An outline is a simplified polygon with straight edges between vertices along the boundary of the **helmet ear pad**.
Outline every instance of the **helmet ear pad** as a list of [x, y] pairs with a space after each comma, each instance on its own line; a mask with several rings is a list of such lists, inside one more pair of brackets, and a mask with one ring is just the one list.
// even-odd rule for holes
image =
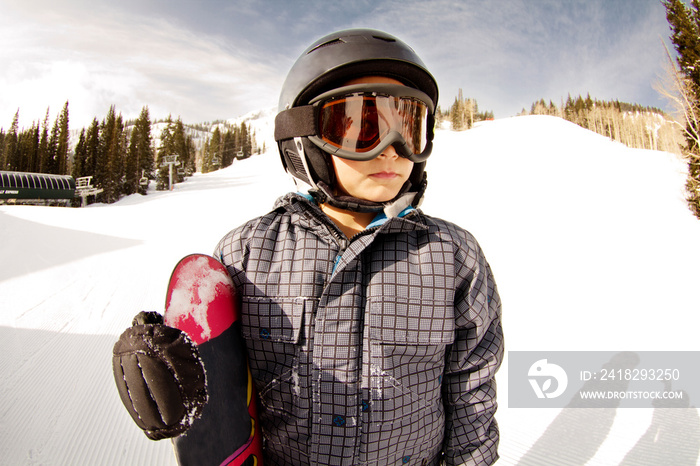
[[314, 186], [317, 182], [322, 181], [328, 186], [335, 186], [336, 178], [330, 155], [324, 152], [305, 137], [300, 137], [304, 152], [309, 173], [308, 173], [293, 139], [287, 139], [278, 142], [279, 149], [284, 167], [292, 176], [301, 180], [310, 186]]

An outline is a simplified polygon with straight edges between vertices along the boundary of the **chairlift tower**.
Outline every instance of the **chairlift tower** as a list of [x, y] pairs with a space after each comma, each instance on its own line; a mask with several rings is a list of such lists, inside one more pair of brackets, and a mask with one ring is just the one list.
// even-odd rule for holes
[[82, 199], [81, 206], [84, 207], [87, 205], [87, 197], [91, 195], [95, 195], [100, 193], [105, 190], [101, 188], [97, 188], [92, 186], [92, 176], [87, 176], [85, 177], [80, 177], [76, 179], [76, 192]]
[[173, 183], [173, 166], [179, 166], [181, 162], [177, 161], [178, 155], [170, 155], [162, 157], [164, 158], [160, 166], [162, 167], [169, 166], [169, 190], [172, 191]]

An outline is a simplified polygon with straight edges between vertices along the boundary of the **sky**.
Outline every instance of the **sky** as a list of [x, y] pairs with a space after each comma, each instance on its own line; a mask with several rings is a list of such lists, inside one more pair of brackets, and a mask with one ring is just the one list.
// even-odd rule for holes
[[405, 41], [416, 51], [439, 82], [441, 108], [449, 108], [461, 88], [464, 96], [476, 99], [480, 111], [493, 111], [497, 119], [513, 116], [542, 98], [558, 105], [570, 94], [651, 106], [671, 111], [669, 103], [653, 87], [664, 78], [668, 62], [664, 42], [673, 53], [665, 10], [660, 0], [348, 0], [341, 2], [330, 0], [293, 1], [215, 0], [122, 0], [118, 2], [99, 0], [0, 0], [0, 127], [8, 129], [18, 109], [20, 129], [44, 120], [48, 112], [51, 123], [68, 100], [71, 130], [88, 126], [95, 116], [101, 122], [112, 105], [125, 119], [136, 118], [146, 105], [152, 118], [179, 117], [187, 124], [239, 117], [250, 112], [275, 107], [285, 75], [306, 47], [325, 34], [344, 28], [367, 27], [383, 30]]

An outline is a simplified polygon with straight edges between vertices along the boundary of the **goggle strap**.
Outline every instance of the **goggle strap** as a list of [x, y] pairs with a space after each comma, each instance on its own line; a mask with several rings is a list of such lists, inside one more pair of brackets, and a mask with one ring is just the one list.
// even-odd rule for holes
[[316, 124], [317, 116], [317, 109], [313, 106], [305, 106], [295, 107], [282, 111], [276, 115], [275, 123], [274, 137], [276, 141], [280, 141], [297, 137], [303, 137], [317, 134]]

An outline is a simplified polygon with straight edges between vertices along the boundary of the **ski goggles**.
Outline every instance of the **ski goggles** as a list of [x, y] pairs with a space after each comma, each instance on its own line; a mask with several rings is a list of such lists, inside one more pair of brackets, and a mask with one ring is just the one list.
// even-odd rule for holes
[[[308, 125], [307, 134], [297, 134], [293, 136], [305, 136], [323, 151], [342, 158], [361, 161], [371, 160], [384, 152], [389, 146], [393, 146], [399, 155], [417, 163], [426, 160], [432, 149], [434, 107], [430, 98], [421, 91], [402, 85], [373, 83], [347, 86], [322, 94], [315, 98], [306, 107], [297, 107], [281, 113], [276, 121], [276, 125], [283, 126], [284, 112], [295, 111], [298, 118], [311, 110], [314, 119], [313, 126]], [[276, 126], [276, 140], [280, 135]]]

